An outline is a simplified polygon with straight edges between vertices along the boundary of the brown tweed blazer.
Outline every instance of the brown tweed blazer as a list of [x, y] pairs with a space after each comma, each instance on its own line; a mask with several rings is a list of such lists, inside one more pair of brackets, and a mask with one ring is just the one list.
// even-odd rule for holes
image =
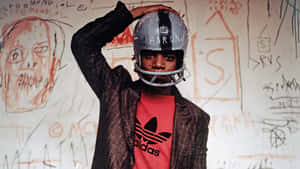
[[[103, 17], [89, 23], [75, 33], [72, 39], [71, 48], [80, 68], [89, 84], [96, 94], [100, 101], [101, 107], [96, 145], [92, 167], [94, 169], [132, 169], [134, 162], [134, 145], [135, 123], [136, 107], [140, 97], [141, 88], [143, 84], [141, 81], [132, 82], [129, 74], [123, 67], [119, 66], [113, 69], [110, 68], [100, 50], [106, 43], [111, 41], [113, 37], [124, 30], [133, 20], [132, 16], [123, 3], [118, 2], [117, 8]], [[176, 88], [177, 87], [173, 87], [173, 92], [175, 96], [175, 110], [173, 136], [172, 145], [170, 167], [172, 169], [206, 169], [206, 158], [209, 115], [192, 103], [181, 96]]]

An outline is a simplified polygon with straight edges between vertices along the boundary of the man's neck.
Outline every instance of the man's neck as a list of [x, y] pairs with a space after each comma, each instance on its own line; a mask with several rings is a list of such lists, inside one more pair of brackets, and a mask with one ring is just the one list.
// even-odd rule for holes
[[151, 86], [144, 84], [142, 90], [143, 92], [151, 94], [166, 95], [173, 95], [172, 92], [172, 88], [171, 86], [167, 87], [157, 87]]

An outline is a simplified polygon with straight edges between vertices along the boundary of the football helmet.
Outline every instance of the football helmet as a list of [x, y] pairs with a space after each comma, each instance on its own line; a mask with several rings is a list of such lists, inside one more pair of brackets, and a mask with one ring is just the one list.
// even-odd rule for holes
[[[134, 53], [136, 61], [135, 66], [135, 70], [138, 74], [141, 80], [145, 83], [152, 86], [159, 87], [165, 87], [174, 85], [178, 83], [184, 79], [184, 63], [183, 61], [185, 57], [188, 39], [187, 30], [186, 26], [181, 18], [177, 15], [169, 11], [165, 10], [160, 10], [147, 14], [141, 18], [137, 24], [136, 24], [133, 36], [134, 44]], [[142, 51], [179, 51], [182, 53], [182, 57], [177, 57], [177, 65], [176, 70], [165, 72], [154, 72], [143, 69], [142, 61], [142, 57], [141, 55]], [[164, 83], [156, 82], [157, 76], [171, 76], [170, 81]]]

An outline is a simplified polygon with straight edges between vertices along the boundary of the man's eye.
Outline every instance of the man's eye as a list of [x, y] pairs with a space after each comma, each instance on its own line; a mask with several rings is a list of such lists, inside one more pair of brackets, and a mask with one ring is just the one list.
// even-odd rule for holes
[[48, 46], [44, 45], [46, 46], [42, 46], [34, 47], [34, 49], [33, 49], [35, 53], [40, 54], [44, 53], [48, 51]]
[[176, 59], [176, 56], [172, 55], [166, 55], [164, 56], [167, 61], [172, 61]]
[[23, 60], [23, 53], [21, 49], [20, 48], [16, 48], [12, 50], [9, 52], [9, 54], [7, 60], [8, 62], [14, 64], [19, 62]]

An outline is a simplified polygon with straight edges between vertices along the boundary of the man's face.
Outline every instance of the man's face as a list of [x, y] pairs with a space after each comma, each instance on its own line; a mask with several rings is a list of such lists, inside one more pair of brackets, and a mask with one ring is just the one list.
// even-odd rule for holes
[[[176, 70], [177, 62], [177, 56], [175, 52], [170, 51], [166, 52], [156, 51], [151, 51], [145, 50], [144, 52], [143, 50], [141, 54], [142, 58], [142, 66], [145, 70], [153, 72], [168, 72]], [[156, 82], [160, 83], [164, 83], [172, 81], [170, 76], [157, 76]], [[153, 76], [148, 76], [145, 78], [151, 79], [152, 77]]]
[[15, 28], [10, 33], [8, 38], [5, 42], [0, 54], [0, 67], [3, 85], [2, 90], [2, 98], [5, 102], [7, 111], [11, 112], [28, 111], [40, 107], [45, 103], [46, 99], [44, 98], [49, 91], [46, 91], [49, 84], [49, 80], [50, 76], [53, 76], [53, 66], [51, 66], [53, 62], [53, 58], [51, 54], [51, 48], [49, 28], [48, 24], [44, 21], [40, 20], [27, 20], [15, 25]]

